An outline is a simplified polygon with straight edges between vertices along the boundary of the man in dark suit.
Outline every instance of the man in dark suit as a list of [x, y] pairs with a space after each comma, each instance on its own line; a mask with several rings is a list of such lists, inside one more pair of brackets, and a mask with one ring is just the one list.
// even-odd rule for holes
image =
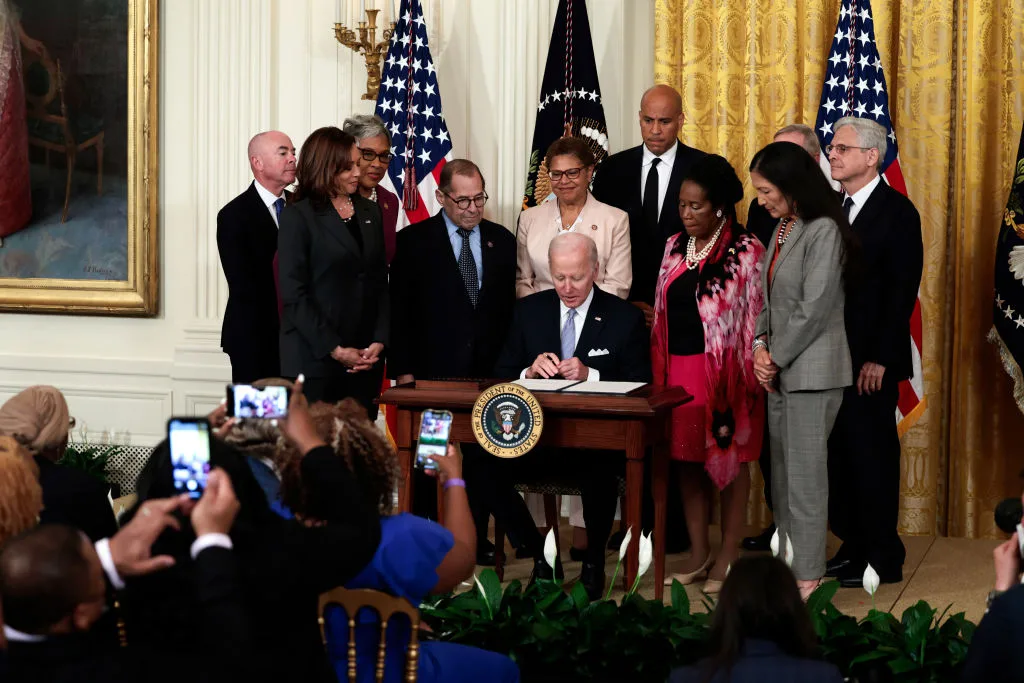
[[[159, 660], [161, 671], [173, 671], [203, 680], [224, 680], [240, 673], [239, 666], [250, 674], [246, 618], [241, 608], [234, 557], [227, 534], [240, 507], [225, 473], [213, 471], [201, 501], [193, 505], [186, 496], [147, 502], [142, 513], [112, 538], [93, 544], [78, 530], [62, 524], [43, 524], [7, 542], [0, 554], [0, 593], [7, 621], [3, 628], [8, 641], [9, 669], [5, 680], [41, 683], [139, 680], [139, 674]], [[202, 628], [193, 635], [204, 646], [150, 660], [151, 653], [124, 649], [97, 636], [95, 625], [102, 614], [108, 586], [121, 590], [124, 580], [167, 568], [170, 557], [152, 557], [150, 549], [157, 536], [169, 526], [180, 524], [171, 514], [188, 511], [198, 539], [193, 548], [198, 590], [203, 596], [200, 618]]]
[[286, 202], [285, 188], [296, 180], [296, 150], [287, 136], [277, 130], [257, 134], [249, 143], [248, 154], [254, 180], [247, 190], [223, 207], [217, 215], [217, 241], [221, 262], [230, 289], [222, 327], [221, 347], [231, 358], [233, 384], [280, 376], [278, 305], [273, 263], [277, 250], [278, 218]]
[[[590, 382], [605, 381], [651, 382], [649, 338], [642, 314], [637, 308], [593, 286], [598, 273], [597, 247], [590, 237], [570, 231], [554, 237], [549, 248], [549, 262], [555, 288], [525, 297], [516, 304], [511, 330], [496, 367], [497, 376], [507, 378], [560, 378]], [[514, 482], [542, 478], [562, 478], [580, 486], [588, 543], [580, 580], [593, 600], [602, 595], [604, 584], [604, 554], [614, 516], [617, 493], [617, 478], [622, 462], [608, 453], [567, 450], [555, 454], [539, 449], [513, 460], [485, 456], [477, 478], [467, 481], [467, 490], [477, 485], [493, 504], [495, 517], [517, 536], [535, 559], [534, 576], [550, 579], [552, 570], [543, 559], [543, 540], [523, 499], [515, 491]]]
[[860, 245], [858, 278], [847, 285], [845, 322], [856, 384], [845, 390], [842, 406], [829, 442], [830, 518], [832, 530], [844, 543], [827, 567], [828, 575], [837, 577], [843, 587], [858, 586], [867, 563], [875, 569], [883, 583], [901, 582], [905, 550], [897, 532], [899, 505], [901, 448], [895, 419], [900, 382], [914, 376], [909, 325], [920, 286], [923, 267], [923, 243], [919, 213], [909, 199], [889, 186], [879, 174], [887, 150], [886, 129], [869, 119], [846, 117], [836, 122], [833, 139], [827, 150], [833, 178], [841, 183], [844, 194], [843, 205]]
[[[401, 385], [417, 379], [490, 378], [508, 331], [515, 300], [516, 241], [506, 228], [482, 218], [486, 201], [485, 182], [477, 165], [466, 159], [456, 159], [445, 164], [436, 195], [444, 210], [430, 218], [400, 230], [390, 273], [392, 347], [388, 363], [388, 374]], [[491, 505], [472, 488], [468, 493], [478, 535], [478, 564], [493, 564], [493, 546], [486, 538]], [[434, 480], [417, 470], [417, 496], [414, 502], [417, 514], [434, 518], [436, 508], [436, 486]], [[462, 444], [469, 476], [483, 453], [466, 453], [480, 449], [474, 444]]]
[[678, 92], [666, 85], [657, 85], [645, 91], [640, 104], [639, 121], [643, 144], [611, 156], [600, 165], [595, 175], [593, 194], [599, 200], [627, 212], [629, 216], [633, 280], [628, 300], [637, 304], [644, 312], [649, 324], [653, 317], [655, 287], [667, 239], [684, 229], [678, 210], [678, 198], [683, 175], [693, 162], [705, 154], [678, 141], [678, 132], [683, 122], [682, 99]]
[[[648, 327], [653, 323], [655, 289], [667, 239], [684, 230], [678, 207], [678, 201], [683, 175], [705, 152], [686, 146], [677, 139], [684, 118], [681, 95], [668, 85], [655, 85], [642, 95], [638, 117], [643, 144], [611, 155], [599, 166], [594, 178], [593, 193], [597, 199], [627, 212], [629, 217], [633, 280], [628, 299], [643, 311]], [[684, 514], [677, 487], [669, 486], [668, 505], [667, 549], [671, 552], [681, 552], [689, 546]], [[645, 526], [653, 519], [653, 502], [648, 485], [644, 503]]]
[[[790, 142], [801, 146], [820, 164], [820, 144], [813, 129], [803, 124], [790, 124], [775, 132], [773, 142]], [[779, 221], [773, 218], [755, 197], [751, 201], [747, 217], [747, 230], [756, 236], [767, 249]], [[762, 451], [758, 462], [764, 483], [764, 494], [767, 507], [772, 510], [770, 450], [767, 421]], [[770, 549], [770, 542], [777, 528], [773, 522], [758, 535], [744, 538], [742, 544], [744, 549], [752, 551], [766, 551]]]

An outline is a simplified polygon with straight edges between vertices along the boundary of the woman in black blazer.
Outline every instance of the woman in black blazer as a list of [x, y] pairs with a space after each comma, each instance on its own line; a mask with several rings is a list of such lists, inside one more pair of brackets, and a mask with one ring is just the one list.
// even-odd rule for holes
[[305, 376], [305, 394], [310, 401], [336, 402], [350, 396], [360, 402], [374, 420], [378, 411], [373, 401], [379, 395], [383, 374], [383, 353], [388, 341], [389, 302], [381, 209], [376, 204], [358, 195], [359, 150], [353, 137], [336, 127], [324, 127], [313, 132], [302, 145], [297, 172], [298, 187], [294, 195], [295, 201], [281, 212], [278, 250], [280, 287], [283, 309], [281, 324], [281, 373], [287, 377]]
[[843, 677], [833, 664], [818, 659], [817, 640], [808, 610], [802, 599], [793, 574], [783, 561], [769, 556], [741, 557], [731, 566], [713, 613], [709, 642], [710, 656], [695, 665], [681, 668], [672, 672], [668, 683], [843, 683]]

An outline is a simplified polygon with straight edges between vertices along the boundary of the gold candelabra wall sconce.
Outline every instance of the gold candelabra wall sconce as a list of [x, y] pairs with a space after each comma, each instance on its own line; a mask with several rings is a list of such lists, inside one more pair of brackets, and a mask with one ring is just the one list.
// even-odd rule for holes
[[334, 31], [337, 41], [364, 56], [367, 72], [367, 90], [360, 98], [365, 100], [377, 101], [381, 80], [381, 64], [382, 56], [387, 52], [395, 27], [394, 21], [382, 31], [382, 39], [378, 42], [376, 38], [378, 9], [366, 9], [367, 21], [360, 21], [356, 30], [349, 29], [342, 23], [334, 23]]

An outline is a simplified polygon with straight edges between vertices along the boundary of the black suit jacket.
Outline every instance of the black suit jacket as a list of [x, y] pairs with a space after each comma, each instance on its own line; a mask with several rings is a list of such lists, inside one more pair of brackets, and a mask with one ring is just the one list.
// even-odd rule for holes
[[[642, 312], [635, 306], [593, 286], [594, 295], [574, 355], [587, 366], [600, 372], [600, 380], [607, 381], [652, 382], [649, 335]], [[496, 368], [498, 378], [518, 378], [524, 369], [530, 366], [541, 353], [548, 352], [561, 356], [559, 298], [555, 290], [547, 290], [525, 297], [517, 302], [511, 329]], [[591, 356], [590, 351], [608, 350], [607, 354]]]
[[599, 167], [594, 179], [593, 194], [598, 200], [626, 211], [629, 217], [633, 281], [628, 299], [632, 301], [641, 301], [653, 305], [657, 280], [667, 239], [684, 230], [677, 206], [682, 179], [689, 167], [706, 153], [677, 142], [675, 158], [664, 201], [657, 226], [646, 226], [643, 218], [641, 194], [641, 175], [643, 156], [643, 145], [625, 150], [607, 158]]
[[80, 529], [94, 542], [111, 537], [117, 532], [118, 526], [108, 496], [110, 488], [100, 480], [78, 469], [54, 463], [38, 455], [35, 460], [39, 468], [44, 508], [39, 516], [42, 523], [61, 523]]
[[879, 363], [886, 368], [886, 379], [905, 380], [913, 375], [910, 335], [910, 321], [920, 286], [923, 268], [923, 243], [919, 213], [909, 199], [891, 187], [882, 179], [854, 219], [852, 227], [860, 241], [860, 261], [856, 277], [847, 290], [845, 313], [847, 334], [855, 376], [865, 362]]
[[234, 358], [241, 356], [245, 359], [243, 366], [267, 368], [265, 377], [280, 375], [278, 343], [279, 327], [276, 288], [273, 269], [274, 257], [277, 251], [278, 229], [256, 189], [254, 181], [245, 192], [236, 197], [221, 209], [217, 216], [217, 242], [221, 263], [230, 289], [222, 327], [221, 345], [224, 351]]
[[381, 210], [377, 204], [357, 195], [352, 197], [355, 212], [353, 218], [362, 238], [362, 248], [331, 204], [318, 208], [305, 199], [286, 207], [280, 216], [279, 253], [279, 275], [283, 312], [281, 326], [281, 367], [283, 376], [294, 377], [303, 372], [308, 377], [328, 377], [343, 371], [343, 366], [329, 356], [337, 346], [363, 348], [376, 341], [387, 346], [389, 341], [389, 297]]
[[[311, 529], [294, 520], [285, 520], [274, 513], [242, 455], [224, 443], [214, 440], [210, 465], [223, 468], [229, 474], [242, 508], [231, 531], [243, 598], [243, 607], [253, 645], [252, 668], [255, 679], [231, 676], [230, 680], [335, 682], [334, 674], [324, 652], [316, 616], [319, 594], [346, 583], [365, 567], [373, 557], [380, 540], [380, 521], [375, 502], [363, 495], [357, 478], [329, 447], [321, 447], [307, 453], [301, 462], [301, 477], [307, 491], [309, 516], [328, 523]], [[186, 522], [181, 532], [166, 531], [154, 545], [153, 554], [171, 554], [178, 561], [173, 568], [129, 582], [122, 602], [129, 641], [168, 652], [194, 650], [203, 593], [197, 589], [196, 574], [188, 553], [194, 537]], [[159, 445], [139, 478], [140, 501], [174, 495], [169, 454], [166, 443]]]
[[746, 229], [754, 235], [767, 250], [770, 241], [780, 220], [772, 217], [767, 210], [760, 205], [755, 197], [751, 202], [748, 211]]
[[388, 360], [389, 377], [411, 374], [420, 379], [465, 377], [481, 378], [490, 377], [507, 334], [515, 301], [516, 243], [512, 234], [500, 225], [484, 220], [480, 225], [483, 282], [476, 309], [470, 303], [451, 244], [443, 215], [439, 214], [405, 228], [398, 233], [396, 253], [390, 269], [391, 312], [391, 343]]
[[1024, 585], [1017, 585], [995, 599], [974, 633], [961, 678], [962, 683], [1024, 683], [1024, 650], [1020, 646], [1024, 636]]
[[130, 642], [127, 650], [94, 637], [93, 632], [54, 636], [37, 643], [9, 642], [9, 671], [3, 681], [34, 683], [116, 683], [143, 680], [196, 680], [201, 681], [252, 680], [252, 650], [237, 577], [236, 561], [231, 550], [210, 546], [199, 554], [194, 562], [198, 600], [197, 629], [193, 636], [195, 646], [185, 650], [165, 651], [160, 643]]
[[[711, 679], [712, 683], [842, 683], [843, 677], [835, 665], [824, 661], [798, 658], [786, 654], [773, 642], [761, 640], [749, 640], [745, 643], [743, 655], [735, 663], [728, 675], [721, 670]], [[674, 670], [670, 676], [669, 683], [704, 683], [707, 679], [703, 663]]]

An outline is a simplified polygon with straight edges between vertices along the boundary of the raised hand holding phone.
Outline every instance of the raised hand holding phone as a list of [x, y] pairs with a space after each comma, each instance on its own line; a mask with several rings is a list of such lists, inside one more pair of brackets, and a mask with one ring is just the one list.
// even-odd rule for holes
[[445, 455], [435, 455], [429, 457], [430, 461], [434, 463], [434, 467], [424, 471], [429, 475], [438, 477], [441, 483], [444, 484], [449, 480], [462, 479], [462, 462], [461, 457], [453, 445], [448, 444]]
[[433, 460], [434, 456], [443, 456], [447, 449], [453, 417], [452, 412], [444, 410], [427, 409], [422, 412], [420, 430], [417, 444], [415, 466], [426, 471], [436, 469], [437, 463]]

